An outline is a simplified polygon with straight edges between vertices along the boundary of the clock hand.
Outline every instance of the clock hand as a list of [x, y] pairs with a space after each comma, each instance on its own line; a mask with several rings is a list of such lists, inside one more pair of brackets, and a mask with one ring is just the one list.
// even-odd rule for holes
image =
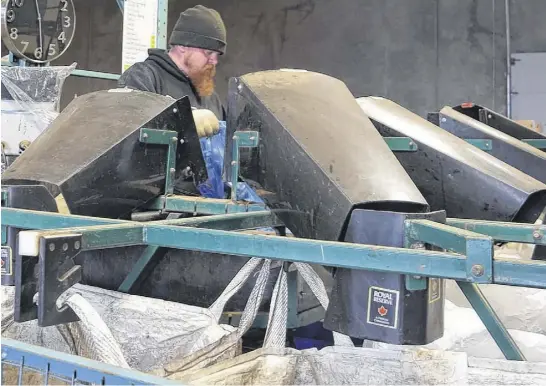
[[36, 10], [38, 18], [39, 35], [40, 49], [40, 56], [43, 56], [43, 37], [42, 24], [42, 20], [41, 13], [39, 7], [38, 0], [35, 0]]

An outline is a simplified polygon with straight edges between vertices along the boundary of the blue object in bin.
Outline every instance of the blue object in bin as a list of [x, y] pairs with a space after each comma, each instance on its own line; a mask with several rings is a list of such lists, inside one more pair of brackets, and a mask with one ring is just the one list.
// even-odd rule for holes
[[[205, 137], [200, 139], [200, 144], [208, 175], [208, 180], [198, 186], [198, 190], [203, 197], [210, 198], [216, 198], [221, 199], [225, 198], [225, 187], [222, 178], [223, 166], [226, 142], [226, 121], [220, 121], [219, 132], [211, 137]], [[237, 185], [237, 199], [257, 203], [263, 203], [263, 201], [248, 184], [240, 181]]]

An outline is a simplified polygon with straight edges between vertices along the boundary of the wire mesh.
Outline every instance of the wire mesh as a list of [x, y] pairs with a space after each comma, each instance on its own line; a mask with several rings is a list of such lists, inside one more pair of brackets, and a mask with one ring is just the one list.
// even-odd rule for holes
[[80, 357], [55, 351], [5, 338], [2, 339], [1, 355], [2, 359], [1, 366], [2, 373], [1, 380], [1, 385], [133, 385], [143, 385], [176, 384], [166, 379], [110, 365]]

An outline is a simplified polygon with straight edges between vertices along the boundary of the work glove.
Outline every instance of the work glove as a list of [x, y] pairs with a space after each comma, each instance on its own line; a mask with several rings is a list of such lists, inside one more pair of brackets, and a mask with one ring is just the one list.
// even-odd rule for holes
[[196, 126], [197, 133], [199, 138], [211, 136], [219, 132], [219, 122], [217, 118], [213, 112], [207, 109], [192, 109], [193, 118]]

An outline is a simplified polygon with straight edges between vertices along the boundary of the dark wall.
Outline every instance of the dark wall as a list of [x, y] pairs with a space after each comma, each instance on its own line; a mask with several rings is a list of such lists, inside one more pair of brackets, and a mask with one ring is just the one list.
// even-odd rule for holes
[[[506, 96], [506, 57], [504, 0], [236, 0], [200, 0], [201, 4], [216, 8], [223, 15], [228, 31], [228, 51], [219, 64], [217, 86], [220, 95], [225, 97], [228, 78], [254, 71], [284, 67], [303, 68], [332, 75], [344, 81], [356, 96], [373, 95], [385, 96], [422, 115], [441, 107], [471, 100], [504, 113]], [[76, 38], [69, 50], [57, 64], [78, 63], [78, 68], [99, 71], [120, 73], [121, 63], [122, 16], [115, 0], [74, 0], [78, 15]], [[512, 48], [514, 52], [531, 51], [546, 51], [546, 0], [511, 0]], [[66, 84], [63, 100], [64, 104], [78, 94], [116, 86], [114, 81], [70, 77]], [[173, 26], [180, 12], [197, 2], [185, 0], [171, 0], [169, 4], [169, 30]]]

